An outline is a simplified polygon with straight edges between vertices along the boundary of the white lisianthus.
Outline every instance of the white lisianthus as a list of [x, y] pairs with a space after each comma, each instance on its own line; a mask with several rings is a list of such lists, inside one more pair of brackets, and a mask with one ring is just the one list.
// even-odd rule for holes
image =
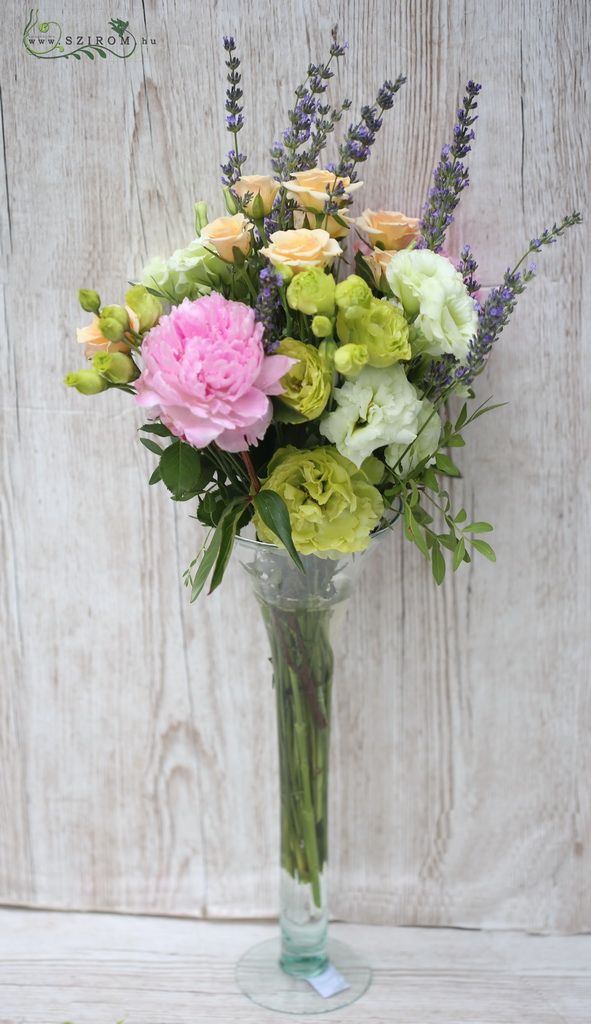
[[441, 434], [441, 419], [435, 407], [428, 399], [424, 398], [421, 403], [417, 424], [417, 435], [409, 450], [405, 452], [407, 445], [400, 443], [392, 443], [385, 450], [385, 461], [401, 477], [407, 477], [422, 460], [427, 459], [429, 466], [434, 460], [434, 455], [438, 448]]
[[[365, 367], [355, 381], [348, 381], [334, 392], [337, 408], [322, 418], [319, 431], [335, 445], [338, 451], [360, 467], [364, 460], [378, 448], [386, 446], [391, 447], [397, 460], [407, 446], [414, 442], [424, 419], [425, 400], [420, 398], [415, 388], [407, 379], [403, 369], [398, 363], [386, 368]], [[435, 450], [439, 439], [440, 421], [437, 415], [433, 419], [439, 426], [436, 439], [430, 454]], [[436, 433], [434, 428], [430, 431], [429, 444]], [[415, 460], [414, 465], [427, 455], [421, 454]]]
[[396, 252], [391, 258], [385, 270], [387, 280], [394, 294], [402, 305], [406, 314], [414, 319], [411, 328], [411, 342], [414, 354], [425, 352], [436, 356], [446, 353], [452, 354], [461, 361], [465, 360], [471, 339], [475, 336], [478, 322], [476, 306], [467, 289], [460, 274], [447, 258], [425, 249]]

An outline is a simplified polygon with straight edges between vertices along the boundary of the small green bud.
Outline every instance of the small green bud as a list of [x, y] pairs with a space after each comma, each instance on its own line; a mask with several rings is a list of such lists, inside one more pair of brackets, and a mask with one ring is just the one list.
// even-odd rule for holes
[[135, 313], [139, 321], [139, 331], [143, 331], [151, 329], [159, 319], [162, 312], [162, 306], [158, 299], [147, 291], [146, 287], [142, 285], [135, 285], [128, 290], [125, 296], [126, 305]]
[[337, 343], [332, 339], [325, 339], [320, 342], [318, 349], [319, 354], [325, 365], [332, 375], [334, 368], [335, 355], [337, 350]]
[[312, 332], [316, 338], [325, 338], [330, 336], [333, 331], [333, 322], [329, 317], [322, 315], [315, 315], [312, 320], [311, 326]]
[[350, 343], [341, 346], [336, 350], [334, 361], [336, 370], [343, 375], [354, 379], [357, 376], [368, 361], [368, 353], [366, 345]]
[[234, 198], [231, 193], [230, 187], [226, 186], [223, 190], [224, 200], [226, 208], [229, 214], [233, 215], [240, 211], [238, 211], [238, 207]]
[[195, 227], [196, 235], [200, 235], [203, 228], [209, 223], [207, 209], [207, 205], [205, 201], [200, 201], [194, 204], [195, 220]]
[[97, 291], [89, 289], [80, 289], [78, 295], [80, 306], [85, 312], [98, 313], [100, 308], [100, 297]]
[[115, 342], [122, 340], [125, 331], [129, 329], [129, 318], [127, 312], [123, 307], [116, 305], [104, 306], [100, 314], [99, 321], [100, 330], [103, 336], [109, 340]]
[[139, 369], [129, 355], [119, 352], [111, 352], [103, 351], [95, 354], [92, 363], [93, 368], [110, 382], [117, 384], [124, 384], [136, 379], [139, 375]]
[[108, 388], [108, 382], [94, 369], [83, 369], [83, 370], [67, 374], [63, 382], [69, 387], [73, 387], [80, 393], [84, 395], [92, 395], [100, 393]]
[[265, 216], [265, 205], [260, 193], [257, 193], [254, 198], [251, 205], [250, 212], [253, 219], [260, 220]]

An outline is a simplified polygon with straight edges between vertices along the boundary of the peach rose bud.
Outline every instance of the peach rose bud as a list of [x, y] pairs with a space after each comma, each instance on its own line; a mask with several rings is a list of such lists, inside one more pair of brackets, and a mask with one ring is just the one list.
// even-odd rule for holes
[[419, 236], [419, 219], [409, 217], [397, 211], [390, 211], [365, 209], [361, 216], [350, 221], [365, 235], [369, 243], [373, 246], [380, 245], [384, 250], [397, 251], [405, 248]]

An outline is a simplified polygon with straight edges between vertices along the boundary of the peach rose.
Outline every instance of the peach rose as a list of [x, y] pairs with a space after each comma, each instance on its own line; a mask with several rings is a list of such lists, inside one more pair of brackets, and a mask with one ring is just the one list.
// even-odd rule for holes
[[336, 183], [342, 183], [345, 190], [344, 198], [349, 197], [351, 193], [362, 186], [363, 182], [351, 183], [349, 177], [336, 177], [333, 172], [317, 168], [298, 172], [292, 172], [293, 181], [282, 182], [283, 187], [297, 199], [299, 205], [303, 208], [321, 212], [324, 208], [328, 199], [327, 185], [332, 191]]
[[209, 223], [202, 229], [200, 241], [215, 250], [221, 258], [229, 262], [234, 262], [233, 249], [237, 248], [246, 256], [251, 248], [251, 225], [241, 212], [232, 216], [222, 216]]
[[291, 268], [294, 274], [305, 269], [329, 266], [335, 257], [341, 254], [342, 250], [337, 241], [331, 238], [328, 232], [323, 229], [309, 229], [301, 228], [287, 231], [277, 231], [270, 235], [270, 245], [260, 250], [275, 266], [287, 266]]
[[232, 185], [232, 190], [237, 193], [241, 199], [249, 192], [254, 196], [245, 208], [248, 213], [252, 214], [252, 210], [253, 204], [257, 196], [261, 198], [262, 212], [265, 216], [270, 213], [274, 200], [280, 186], [279, 182], [274, 179], [270, 176], [260, 175], [243, 175]]
[[370, 253], [364, 254], [364, 258], [371, 270], [377, 287], [379, 285], [381, 277], [394, 254], [394, 250], [385, 250], [375, 249]]
[[396, 251], [406, 248], [410, 242], [417, 238], [419, 234], [419, 219], [408, 217], [398, 211], [373, 211], [366, 208], [361, 216], [351, 221], [365, 234], [369, 242], [374, 246], [380, 244], [385, 250]]
[[115, 342], [110, 341], [102, 335], [99, 325], [99, 318], [94, 315], [91, 323], [85, 327], [77, 329], [77, 339], [78, 343], [85, 345], [85, 354], [88, 359], [92, 359], [95, 353], [102, 351], [130, 353], [130, 345], [123, 341]]

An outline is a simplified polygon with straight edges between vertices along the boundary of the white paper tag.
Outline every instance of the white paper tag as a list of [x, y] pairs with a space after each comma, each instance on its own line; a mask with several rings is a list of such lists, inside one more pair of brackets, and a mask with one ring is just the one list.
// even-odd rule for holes
[[320, 996], [327, 999], [349, 988], [349, 984], [336, 969], [331, 963], [325, 970], [319, 975], [306, 979]]

